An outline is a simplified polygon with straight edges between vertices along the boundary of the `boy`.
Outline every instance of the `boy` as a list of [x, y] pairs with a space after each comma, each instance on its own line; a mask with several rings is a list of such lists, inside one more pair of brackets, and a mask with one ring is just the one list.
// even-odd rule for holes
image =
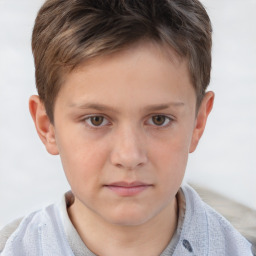
[[236, 231], [226, 220], [205, 204], [201, 200], [193, 189], [185, 185], [181, 186], [189, 153], [194, 151], [204, 130], [207, 119], [213, 105], [214, 93], [205, 91], [210, 81], [211, 57], [211, 25], [207, 13], [197, 0], [118, 1], [110, 0], [48, 0], [39, 11], [33, 33], [32, 45], [35, 62], [37, 87], [39, 96], [32, 96], [29, 103], [30, 111], [38, 133], [48, 152], [54, 155], [60, 154], [64, 170], [71, 187], [61, 204], [51, 205], [24, 218], [6, 242], [1, 255], [188, 255], [251, 255], [251, 244]]

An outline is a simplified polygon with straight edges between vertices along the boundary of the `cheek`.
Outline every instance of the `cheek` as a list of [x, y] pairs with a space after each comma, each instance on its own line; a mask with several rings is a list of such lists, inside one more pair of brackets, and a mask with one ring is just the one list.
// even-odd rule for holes
[[170, 136], [165, 138], [165, 140], [159, 141], [154, 142], [156, 143], [152, 143], [153, 147], [152, 148], [153, 155], [155, 155], [155, 160], [160, 159], [159, 163], [162, 164], [170, 166], [175, 165], [175, 166], [181, 164], [185, 161], [186, 162], [188, 157], [190, 141], [189, 137], [183, 136], [179, 134], [173, 134]]
[[89, 187], [89, 182], [99, 181], [101, 176], [101, 172], [106, 162], [108, 151], [105, 144], [87, 141], [86, 142], [80, 139], [80, 137], [77, 139], [73, 137], [72, 139], [62, 139], [59, 145], [60, 151], [60, 155], [64, 171], [71, 186], [75, 183], [75, 186], [85, 186], [85, 182]]
[[182, 134], [178, 134], [167, 137], [164, 141], [152, 143], [153, 147], [151, 149], [151, 160], [153, 165], [154, 165], [157, 172], [157, 176], [162, 180], [160, 181], [171, 185], [180, 184], [184, 175], [187, 163], [189, 150], [189, 146], [190, 142], [189, 137], [184, 136], [183, 132]]

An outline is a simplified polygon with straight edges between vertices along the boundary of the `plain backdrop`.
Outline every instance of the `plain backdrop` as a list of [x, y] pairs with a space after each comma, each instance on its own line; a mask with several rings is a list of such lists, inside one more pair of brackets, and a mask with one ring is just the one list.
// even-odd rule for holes
[[[256, 14], [256, 0], [204, 0], [203, 2], [212, 20], [213, 28], [213, 59], [212, 78], [209, 90], [213, 90], [216, 95], [215, 104], [204, 135], [196, 152], [190, 155], [186, 176], [186, 180], [211, 189], [246, 205], [256, 209], [256, 66]], [[0, 226], [14, 219], [55, 201], [59, 200], [64, 192], [69, 189], [58, 156], [52, 156], [47, 153], [37, 135], [28, 110], [28, 102], [29, 96], [36, 93], [35, 87], [33, 59], [30, 46], [33, 23], [42, 0], [0, 0], [0, 206]]]

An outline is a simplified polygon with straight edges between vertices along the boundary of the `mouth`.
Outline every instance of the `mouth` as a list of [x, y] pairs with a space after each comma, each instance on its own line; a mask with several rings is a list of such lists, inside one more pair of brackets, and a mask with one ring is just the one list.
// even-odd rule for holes
[[153, 187], [153, 185], [137, 181], [133, 182], [129, 182], [119, 181], [121, 182], [116, 182], [103, 186], [110, 190], [116, 194], [120, 196], [127, 197], [129, 197], [137, 195], [148, 189]]

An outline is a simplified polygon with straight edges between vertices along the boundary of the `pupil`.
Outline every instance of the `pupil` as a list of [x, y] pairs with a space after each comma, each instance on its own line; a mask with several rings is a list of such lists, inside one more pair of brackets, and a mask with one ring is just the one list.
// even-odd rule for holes
[[165, 117], [163, 116], [157, 116], [153, 117], [153, 122], [157, 125], [162, 125], [165, 121]]
[[91, 120], [92, 124], [96, 126], [97, 126], [101, 125], [103, 121], [103, 117], [99, 116], [95, 116], [97, 117], [92, 117]]

